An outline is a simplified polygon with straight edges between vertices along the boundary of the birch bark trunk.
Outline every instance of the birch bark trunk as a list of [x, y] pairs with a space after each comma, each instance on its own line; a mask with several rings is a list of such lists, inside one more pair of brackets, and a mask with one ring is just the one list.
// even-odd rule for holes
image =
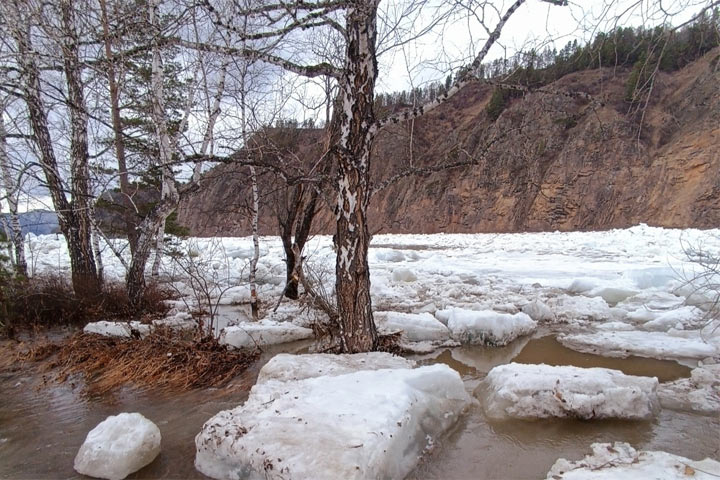
[[88, 138], [88, 116], [84, 96], [82, 74], [82, 67], [79, 56], [78, 40], [73, 7], [71, 0], [62, 0], [60, 4], [63, 44], [62, 52], [65, 77], [67, 85], [71, 127], [70, 163], [71, 167], [71, 187], [70, 216], [72, 220], [68, 225], [68, 248], [71, 260], [74, 290], [76, 294], [96, 294], [101, 290], [92, 248], [92, 224], [90, 216], [93, 200], [90, 184]]
[[379, 0], [357, 1], [353, 8], [348, 9], [346, 20], [346, 29], [348, 37], [345, 68], [340, 81], [341, 106], [340, 137], [338, 152], [338, 193], [336, 209], [336, 222], [335, 246], [337, 250], [336, 269], [336, 286], [337, 304], [340, 321], [341, 348], [348, 353], [372, 351], [377, 347], [377, 332], [372, 313], [368, 253], [370, 238], [367, 221], [367, 210], [370, 197], [370, 164], [374, 122], [374, 90], [377, 74], [376, 51], [376, 17]]
[[[160, 201], [143, 220], [138, 227], [137, 247], [126, 277], [126, 286], [131, 303], [136, 310], [142, 306], [142, 299], [145, 289], [145, 267], [154, 246], [153, 241], [160, 232], [161, 227], [167, 218], [177, 206], [180, 196], [175, 183], [171, 166], [172, 154], [172, 143], [168, 130], [165, 115], [163, 93], [163, 72], [159, 41], [158, 37], [154, 35], [152, 47], [152, 69], [151, 78], [152, 100], [152, 115], [155, 126], [159, 150], [159, 157], [158, 161], [162, 174], [162, 193]], [[159, 0], [151, 0], [148, 6], [148, 13], [151, 27], [155, 28], [157, 24]]]
[[8, 239], [12, 246], [12, 261], [16, 274], [27, 277], [27, 264], [25, 256], [24, 241], [18, 215], [18, 186], [11, 171], [7, 148], [7, 133], [5, 127], [3, 116], [6, 106], [7, 99], [3, 98], [0, 102], [0, 173], [2, 176], [2, 182], [6, 193], [9, 210], [8, 221], [4, 224], [8, 235]]
[[[60, 229], [67, 242], [71, 266], [73, 289], [77, 295], [95, 294], [99, 289], [97, 274], [90, 239], [90, 221], [87, 207], [90, 199], [87, 139], [87, 117], [83, 95], [81, 68], [78, 53], [78, 42], [74, 24], [72, 6], [68, 0], [64, 0], [60, 5], [61, 14], [63, 70], [68, 89], [68, 101], [71, 118], [71, 189], [66, 188], [60, 174], [50, 132], [47, 114], [42, 97], [40, 70], [37, 64], [38, 53], [33, 49], [28, 22], [23, 16], [17, 3], [8, 7], [9, 20], [8, 25], [17, 46], [17, 59], [22, 75], [22, 90], [28, 110], [29, 120], [39, 160], [58, 219]], [[64, 193], [69, 190], [73, 200], [69, 202]]]

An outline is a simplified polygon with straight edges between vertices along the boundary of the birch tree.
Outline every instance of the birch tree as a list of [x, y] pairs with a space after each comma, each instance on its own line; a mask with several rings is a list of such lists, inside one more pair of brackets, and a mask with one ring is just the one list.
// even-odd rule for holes
[[[60, 228], [67, 243], [71, 266], [73, 287], [77, 295], [98, 293], [99, 283], [91, 242], [90, 204], [92, 197], [90, 186], [87, 126], [88, 118], [84, 94], [83, 67], [79, 51], [79, 39], [76, 27], [76, 14], [72, 2], [65, 0], [58, 2], [57, 7], [40, 12], [31, 3], [16, 0], [3, 3], [0, 11], [14, 44], [15, 60], [19, 74], [19, 88], [28, 112], [33, 142], [58, 219]], [[51, 64], [51, 68], [61, 71], [67, 94], [65, 105], [70, 122], [70, 136], [68, 156], [69, 170], [69, 186], [66, 181], [59, 164], [50, 127], [41, 72], [40, 60], [47, 57], [58, 62]], [[46, 37], [51, 45], [57, 48], [59, 55], [45, 55], [35, 47], [33, 35], [45, 28]]]
[[12, 261], [16, 274], [27, 277], [27, 264], [25, 256], [24, 239], [18, 215], [18, 208], [20, 188], [18, 180], [11, 166], [7, 141], [8, 133], [6, 128], [4, 119], [6, 108], [10, 100], [8, 96], [4, 95], [0, 100], [0, 179], [5, 192], [5, 196], [8, 206], [8, 215], [4, 224], [7, 230], [7, 236], [12, 246]]
[[264, 19], [263, 27], [247, 33], [233, 20], [225, 17], [212, 1], [206, 0], [204, 5], [210, 17], [216, 24], [233, 31], [238, 37], [249, 41], [272, 38], [279, 43], [299, 31], [329, 29], [336, 30], [344, 41], [344, 56], [339, 64], [303, 62], [303, 55], [286, 56], [287, 46], [269, 52], [244, 45], [232, 53], [277, 65], [298, 75], [313, 77], [327, 76], [335, 79], [339, 88], [339, 135], [331, 150], [337, 170], [335, 185], [336, 197], [334, 209], [336, 224], [334, 239], [336, 251], [336, 297], [339, 319], [341, 350], [348, 352], [361, 352], [375, 349], [378, 344], [378, 334], [373, 320], [368, 259], [370, 237], [367, 214], [373, 188], [370, 172], [373, 140], [384, 126], [418, 117], [455, 95], [464, 85], [477, 79], [482, 62], [499, 37], [508, 19], [521, 7], [525, 0], [517, 0], [499, 15], [495, 25], [485, 25], [488, 37], [468, 68], [468, 72], [433, 102], [381, 119], [375, 116], [375, 88], [378, 77], [378, 14], [381, 0], [330, 1], [265, 3], [234, 11], [234, 17], [249, 17], [259, 24]]

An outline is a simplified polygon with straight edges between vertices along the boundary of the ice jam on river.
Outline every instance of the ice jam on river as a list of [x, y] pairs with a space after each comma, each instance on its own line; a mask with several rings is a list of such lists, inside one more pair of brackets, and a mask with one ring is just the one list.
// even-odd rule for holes
[[[264, 348], [263, 367], [250, 393], [227, 399], [188, 423], [192, 431], [173, 425], [184, 416], [149, 407], [147, 396], [123, 406], [124, 411], [137, 411], [158, 424], [164, 440], [195, 446], [196, 459], [158, 470], [166, 451], [137, 474], [185, 477], [206, 475], [216, 478], [536, 478], [601, 478], [652, 474], [664, 479], [691, 475], [720, 475], [720, 419], [720, 321], [712, 316], [718, 278], [702, 275], [702, 254], [720, 255], [720, 231], [674, 230], [644, 226], [600, 232], [446, 235], [374, 235], [370, 249], [371, 291], [377, 326], [382, 333], [399, 332], [406, 359], [383, 354], [351, 356], [274, 354], [312, 349], [312, 324], [317, 314], [286, 299], [273, 314], [272, 310], [284, 287], [285, 267], [280, 239], [263, 236], [258, 274], [259, 296], [267, 307], [261, 323], [249, 322], [247, 271], [253, 248], [251, 238], [179, 239], [174, 247], [182, 255], [164, 259], [163, 276], [184, 298], [175, 302], [165, 325], [187, 327], [198, 295], [176, 262], [190, 260], [208, 281], [217, 311], [216, 335], [232, 348]], [[35, 271], [68, 271], [67, 249], [59, 236], [28, 236], [29, 263]], [[335, 252], [330, 237], [320, 236], [308, 243], [306, 264], [317, 272], [327, 291], [332, 291]], [[23, 453], [23, 437], [0, 424], [0, 455]], [[121, 413], [105, 405], [106, 399], [77, 399], [87, 412]], [[125, 273], [108, 248], [103, 254], [107, 274], [120, 279]], [[66, 449], [78, 448], [89, 429], [55, 440]], [[102, 323], [87, 328], [95, 334], [128, 335], [120, 326]], [[18, 385], [2, 385], [10, 393], [10, 409], [24, 397]], [[67, 469], [64, 464], [52, 470], [37, 465], [28, 476], [41, 477]], [[0, 476], [17, 476], [22, 470], [12, 464], [0, 467]], [[185, 408], [180, 396], [172, 408]]]

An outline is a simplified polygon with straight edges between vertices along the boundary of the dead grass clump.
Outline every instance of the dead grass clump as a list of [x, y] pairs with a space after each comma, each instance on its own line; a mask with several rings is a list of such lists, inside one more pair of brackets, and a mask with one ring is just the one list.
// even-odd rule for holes
[[63, 381], [73, 374], [82, 374], [89, 393], [102, 394], [124, 386], [132, 386], [157, 390], [181, 391], [223, 385], [249, 367], [259, 357], [259, 352], [230, 351], [213, 337], [206, 337], [199, 340], [184, 339], [180, 334], [168, 329], [157, 329], [143, 339], [128, 339], [79, 333], [69, 339], [61, 348], [53, 365], [58, 367], [58, 380]]
[[[123, 284], [116, 282], [109, 282], [105, 284], [102, 292], [89, 296], [79, 296], [74, 293], [68, 277], [60, 275], [42, 275], [27, 279], [11, 279], [1, 285], [0, 306], [4, 318], [0, 319], [0, 331], [10, 338], [20, 331], [28, 331], [38, 327], [50, 327], [62, 325], [79, 325], [98, 320], [124, 320], [137, 318], [136, 311], [132, 308]], [[164, 301], [173, 297], [171, 290], [153, 284], [149, 284], [144, 295], [141, 307], [142, 317], [153, 318], [165, 315], [169, 308]]]

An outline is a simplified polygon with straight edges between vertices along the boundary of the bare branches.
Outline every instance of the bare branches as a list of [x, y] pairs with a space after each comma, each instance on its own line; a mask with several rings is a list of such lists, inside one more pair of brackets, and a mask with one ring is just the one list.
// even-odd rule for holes
[[[423, 115], [434, 109], [451, 98], [460, 91], [463, 87], [472, 82], [478, 80], [478, 76], [482, 63], [492, 47], [498, 40], [505, 25], [515, 12], [521, 7], [525, 0], [516, 0], [501, 17], [495, 27], [490, 34], [484, 45], [475, 57], [468, 69], [468, 73], [464, 76], [456, 79], [454, 84], [445, 92], [432, 101], [420, 106], [410, 108], [389, 116], [383, 119], [378, 120], [374, 126], [374, 130], [379, 130], [391, 123], [396, 123], [418, 117]], [[566, 0], [542, 0], [555, 5], [562, 6], [567, 4]]]
[[341, 70], [334, 66], [325, 62], [312, 65], [303, 65], [272, 54], [267, 51], [249, 48], [241, 48], [217, 45], [209, 43], [194, 42], [175, 37], [164, 39], [167, 44], [173, 44], [200, 51], [218, 53], [225, 55], [242, 57], [248, 61], [261, 61], [269, 64], [278, 66], [288, 71], [307, 77], [312, 78], [322, 76], [328, 76], [336, 78], [341, 75]]

